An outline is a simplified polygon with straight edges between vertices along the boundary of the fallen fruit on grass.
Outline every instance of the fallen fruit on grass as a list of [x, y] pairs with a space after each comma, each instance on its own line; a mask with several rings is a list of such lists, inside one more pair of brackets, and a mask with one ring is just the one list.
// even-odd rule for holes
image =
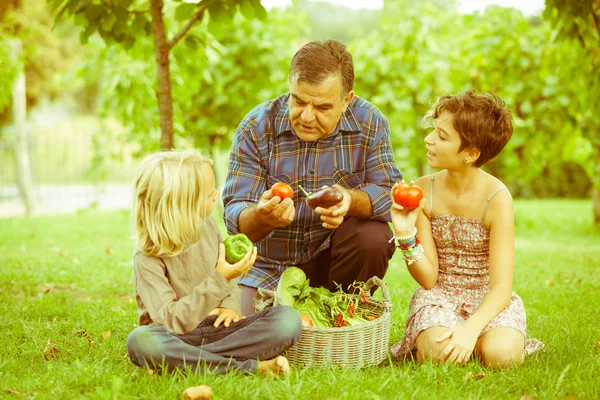
[[287, 184], [282, 182], [276, 182], [271, 188], [271, 192], [273, 196], [278, 196], [282, 201], [286, 198], [292, 198], [293, 196], [293, 191], [291, 187]]
[[306, 200], [309, 207], [313, 209], [318, 207], [327, 208], [337, 204], [343, 200], [343, 195], [341, 191], [334, 187], [327, 187], [309, 195]]
[[311, 327], [315, 325], [314, 324], [312, 320], [307, 316], [304, 314], [300, 314], [301, 319], [302, 321], [301, 325], [303, 326], [307, 326]]
[[212, 395], [212, 388], [206, 385], [201, 385], [199, 386], [189, 387], [184, 391], [183, 396], [183, 400], [210, 400]]
[[418, 207], [420, 202], [423, 197], [423, 193], [420, 187], [412, 185], [399, 185], [394, 188], [393, 193], [394, 202], [400, 205], [405, 208], [410, 209], [414, 209]]

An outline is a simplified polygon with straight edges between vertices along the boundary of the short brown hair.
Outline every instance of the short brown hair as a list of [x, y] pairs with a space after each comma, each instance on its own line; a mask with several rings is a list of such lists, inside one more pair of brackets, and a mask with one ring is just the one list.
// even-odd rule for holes
[[341, 77], [343, 96], [353, 89], [354, 77], [354, 69], [352, 56], [347, 50], [346, 46], [342, 43], [332, 39], [323, 41], [313, 41], [306, 44], [296, 52], [291, 62], [290, 67], [289, 80], [295, 79], [298, 81], [304, 81], [312, 85], [320, 84], [331, 75], [337, 75]]
[[452, 122], [454, 129], [460, 134], [461, 142], [458, 152], [468, 149], [475, 149], [479, 151], [480, 155], [473, 165], [478, 168], [498, 156], [510, 139], [513, 133], [512, 118], [512, 113], [506, 106], [504, 101], [498, 96], [489, 92], [477, 94], [472, 89], [458, 94], [441, 96], [425, 117], [426, 125], [433, 126], [433, 120], [437, 119], [443, 111], [447, 111], [453, 115]]

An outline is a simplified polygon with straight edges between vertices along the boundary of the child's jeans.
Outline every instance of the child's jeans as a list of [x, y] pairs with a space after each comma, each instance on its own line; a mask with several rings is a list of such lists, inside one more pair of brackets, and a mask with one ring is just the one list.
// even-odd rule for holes
[[293, 345], [299, 340], [301, 332], [301, 320], [297, 311], [289, 306], [267, 307], [261, 312], [240, 320], [226, 328], [222, 323], [217, 329], [213, 325], [217, 317], [212, 315], [204, 319], [195, 330], [183, 335], [175, 335], [162, 326], [147, 325], [138, 327], [131, 332], [127, 339], [127, 348], [130, 359], [135, 365], [151, 368], [159, 368], [163, 366], [169, 369], [190, 367], [195, 371], [204, 366], [217, 374], [235, 370], [251, 373], [257, 371], [258, 360], [269, 360]]

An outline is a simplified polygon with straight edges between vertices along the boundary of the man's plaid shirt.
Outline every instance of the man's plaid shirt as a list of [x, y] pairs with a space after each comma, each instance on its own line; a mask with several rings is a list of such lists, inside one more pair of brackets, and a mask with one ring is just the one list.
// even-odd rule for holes
[[287, 267], [301, 264], [315, 259], [321, 251], [328, 248], [332, 230], [323, 228], [319, 216], [306, 203], [304, 193], [298, 188], [299, 184], [309, 192], [317, 191], [324, 185], [339, 184], [344, 187], [364, 190], [370, 196], [373, 212], [372, 219], [389, 221], [391, 204], [389, 193], [394, 183], [402, 179], [402, 175], [395, 163], [390, 139], [388, 122], [381, 112], [371, 103], [357, 96], [352, 99], [332, 134], [322, 139], [310, 142], [300, 140], [292, 128], [288, 110], [289, 93], [257, 106], [242, 120], [236, 132], [230, 155], [228, 174], [223, 194], [225, 208], [224, 219], [229, 234], [239, 233], [238, 217], [245, 208], [258, 202], [261, 194], [277, 182], [284, 182], [290, 185], [294, 191], [293, 199], [296, 210], [294, 221], [287, 227], [274, 229], [266, 238], [257, 243], [258, 257], [254, 267], [239, 279], [239, 283], [249, 286], [275, 289], [280, 275]]

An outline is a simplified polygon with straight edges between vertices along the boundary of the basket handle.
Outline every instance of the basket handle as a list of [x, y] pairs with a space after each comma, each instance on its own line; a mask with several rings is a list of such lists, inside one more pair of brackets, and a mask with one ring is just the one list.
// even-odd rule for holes
[[373, 286], [377, 285], [382, 290], [383, 298], [383, 304], [386, 311], [391, 312], [392, 308], [392, 304], [389, 291], [387, 287], [383, 281], [377, 276], [373, 276], [365, 282], [364, 290], [369, 291]]

